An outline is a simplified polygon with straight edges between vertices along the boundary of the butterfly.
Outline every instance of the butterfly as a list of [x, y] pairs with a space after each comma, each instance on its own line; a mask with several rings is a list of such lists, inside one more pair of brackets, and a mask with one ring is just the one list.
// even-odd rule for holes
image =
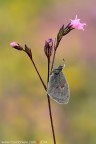
[[62, 72], [62, 70], [64, 67], [65, 66], [60, 66], [62, 65], [58, 66], [58, 68], [52, 70], [54, 71], [51, 72], [51, 76], [50, 74], [47, 90], [47, 94], [54, 100], [60, 104], [67, 104], [69, 101], [70, 96], [70, 92], [68, 84], [64, 75]]

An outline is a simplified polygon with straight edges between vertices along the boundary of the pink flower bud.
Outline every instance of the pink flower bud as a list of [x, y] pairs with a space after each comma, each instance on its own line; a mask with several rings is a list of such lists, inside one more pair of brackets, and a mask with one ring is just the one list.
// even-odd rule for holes
[[71, 20], [70, 26], [73, 26], [71, 27], [79, 30], [83, 30], [84, 32], [84, 25], [85, 27], [86, 23], [80, 23], [80, 19], [77, 19], [77, 15], [76, 14], [75, 20]]
[[11, 42], [10, 45], [12, 47], [18, 50], [23, 50], [23, 49], [19, 44], [15, 42]]
[[51, 47], [52, 49], [53, 45], [53, 39], [49, 38], [51, 39], [47, 39], [49, 40], [47, 41], [49, 45], [49, 47]]
[[52, 55], [53, 47], [53, 39], [49, 38], [51, 39], [49, 39], [46, 41], [45, 42], [44, 51], [47, 57], [50, 57]]

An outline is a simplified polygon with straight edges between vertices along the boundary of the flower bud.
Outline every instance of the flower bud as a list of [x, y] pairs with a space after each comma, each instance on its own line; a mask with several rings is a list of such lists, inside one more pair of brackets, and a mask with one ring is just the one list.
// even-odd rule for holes
[[32, 60], [32, 53], [30, 48], [28, 48], [28, 47], [25, 43], [25, 50], [23, 50], [27, 53], [31, 60]]
[[52, 55], [53, 47], [53, 39], [49, 38], [51, 39], [48, 39], [48, 41], [45, 41], [44, 51], [46, 55], [48, 58]]
[[10, 45], [11, 47], [16, 49], [19, 50], [23, 50], [22, 46], [21, 46], [16, 42], [11, 42]]

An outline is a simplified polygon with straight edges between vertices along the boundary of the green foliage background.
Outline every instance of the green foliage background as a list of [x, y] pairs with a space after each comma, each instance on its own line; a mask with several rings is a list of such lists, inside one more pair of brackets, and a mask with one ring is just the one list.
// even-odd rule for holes
[[0, 141], [13, 141], [46, 140], [48, 144], [53, 144], [52, 136], [49, 117], [47, 99], [46, 94], [36, 73], [28, 57], [23, 53], [15, 50], [10, 47], [10, 42], [15, 41], [23, 45], [26, 43], [32, 50], [33, 56], [40, 72], [45, 82], [47, 78], [47, 60], [44, 54], [43, 49], [45, 41], [50, 37], [55, 38], [57, 33], [62, 24], [68, 25], [70, 19], [74, 19], [76, 14], [81, 18], [81, 22], [87, 23], [87, 25], [84, 32], [76, 30], [71, 31], [67, 36], [65, 36], [61, 42], [56, 55], [55, 67], [62, 63], [62, 59], [64, 58], [66, 62], [66, 67], [63, 71], [65, 75], [70, 87], [71, 95], [68, 105], [60, 105], [55, 102], [51, 100], [52, 109], [54, 124], [57, 142], [57, 144], [96, 144], [96, 76], [96, 45], [95, 41], [96, 25], [96, 7], [95, 9], [96, 1], [94, 0], [85, 1], [75, 0], [39, 0], [35, 1], [31, 0], [0, 0]]

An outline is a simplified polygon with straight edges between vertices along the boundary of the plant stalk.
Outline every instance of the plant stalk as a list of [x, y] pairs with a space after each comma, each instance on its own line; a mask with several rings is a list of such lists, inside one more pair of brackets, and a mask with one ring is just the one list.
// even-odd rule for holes
[[[45, 90], [46, 92], [47, 90], [47, 88], [41, 76], [40, 75], [40, 74], [37, 68], [33, 59], [33, 58], [28, 55], [36, 71], [38, 76], [39, 76], [39, 78]], [[26, 52], [25, 49], [24, 52]]]
[[51, 72], [54, 66], [55, 57], [56, 53], [56, 50], [54, 50], [53, 58], [51, 68]]
[[[55, 144], [56, 144], [56, 141], [54, 128], [53, 121], [51, 107], [50, 98], [47, 93], [48, 104], [49, 110], [50, 120], [51, 124], [52, 132], [54, 143]], [[50, 55], [48, 58], [48, 73], [47, 84], [48, 84], [50, 72]]]
[[41, 81], [43, 86], [46, 91], [47, 89], [47, 88], [42, 79], [39, 73], [39, 71], [38, 71], [36, 66], [33, 60], [34, 59], [31, 60], [37, 73], [40, 79], [40, 81]]

